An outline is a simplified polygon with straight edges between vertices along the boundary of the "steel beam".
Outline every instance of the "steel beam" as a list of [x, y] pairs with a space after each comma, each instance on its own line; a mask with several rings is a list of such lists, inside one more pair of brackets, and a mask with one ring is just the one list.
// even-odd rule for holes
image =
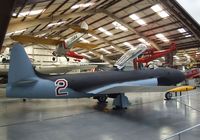
[[20, 30], [25, 29], [31, 27], [38, 26], [36, 25], [50, 22], [57, 21], [61, 19], [75, 18], [81, 16], [91, 15], [95, 14], [100, 13], [103, 11], [101, 10], [89, 10], [87, 11], [83, 11], [74, 13], [59, 15], [58, 16], [46, 17], [38, 19], [30, 19], [23, 22], [14, 22], [10, 23], [8, 28], [7, 32], [13, 32], [17, 30]]
[[135, 30], [133, 27], [126, 23], [124, 21], [113, 14], [106, 10], [105, 10], [102, 12], [119, 23], [125, 27], [129, 29], [128, 30], [132, 31], [134, 33], [144, 39], [148, 42], [155, 48], [159, 50], [160, 50], [160, 47], [154, 42], [145, 36], [141, 33]]

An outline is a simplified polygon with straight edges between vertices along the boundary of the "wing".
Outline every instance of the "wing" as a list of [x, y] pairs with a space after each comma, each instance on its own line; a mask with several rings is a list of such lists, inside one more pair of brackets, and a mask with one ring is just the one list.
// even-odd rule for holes
[[80, 27], [81, 26], [75, 25], [71, 25], [70, 28], [77, 32], [82, 33], [95, 33], [95, 31], [90, 29], [87, 30]]
[[75, 42], [74, 47], [83, 48], [81, 49], [91, 50], [93, 48], [98, 47], [96, 45], [87, 43], [76, 43]]
[[96, 87], [94, 88], [96, 89], [90, 89], [84, 92], [86, 92], [90, 94], [116, 94], [120, 93], [135, 92], [157, 92], [155, 91], [163, 92], [168, 90], [169, 89], [173, 88], [173, 86], [157, 86], [157, 80], [155, 79], [150, 79], [146, 80], [132, 81], [131, 82], [117, 83], [104, 86]]
[[12, 39], [19, 42], [24, 44], [29, 43], [43, 44], [48, 45], [57, 45], [63, 42], [60, 40], [59, 40], [44, 38], [37, 37], [25, 35], [14, 35], [16, 36], [11, 36], [11, 40]]

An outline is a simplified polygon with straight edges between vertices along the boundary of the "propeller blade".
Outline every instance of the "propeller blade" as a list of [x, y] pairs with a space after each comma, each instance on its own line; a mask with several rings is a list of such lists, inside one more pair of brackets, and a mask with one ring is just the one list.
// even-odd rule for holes
[[15, 36], [11, 36], [11, 40], [12, 39], [19, 42], [24, 44], [29, 43], [43, 44], [48, 45], [57, 45], [61, 43], [62, 43], [62, 41], [53, 39], [44, 38], [36, 37], [25, 35], [13, 35]]
[[76, 47], [84, 49], [90, 50], [98, 46], [95, 46], [97, 45], [86, 43], [76, 43], [75, 42], [74, 47]]

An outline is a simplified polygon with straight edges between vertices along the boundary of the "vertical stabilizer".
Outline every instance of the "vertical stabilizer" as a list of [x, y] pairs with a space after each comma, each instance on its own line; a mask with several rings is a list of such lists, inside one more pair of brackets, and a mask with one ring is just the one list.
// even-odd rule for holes
[[89, 29], [88, 24], [86, 22], [82, 22], [81, 24], [81, 28], [87, 30]]
[[129, 50], [123, 55], [118, 59], [114, 65], [114, 67], [115, 67], [120, 70], [124, 68], [126, 63], [131, 59], [135, 59], [136, 58], [141, 54], [147, 49], [147, 46], [144, 44], [140, 44], [138, 45], [132, 49]]
[[16, 83], [16, 82], [25, 80], [30, 79], [36, 76], [32, 65], [31, 62], [26, 53], [23, 46], [19, 44], [14, 44], [12, 49], [11, 50], [10, 64], [9, 68], [8, 77], [8, 84], [11, 84]]

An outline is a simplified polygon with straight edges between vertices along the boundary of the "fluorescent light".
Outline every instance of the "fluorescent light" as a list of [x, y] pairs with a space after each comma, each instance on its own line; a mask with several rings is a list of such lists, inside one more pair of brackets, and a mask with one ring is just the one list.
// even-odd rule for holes
[[106, 34], [107, 35], [112, 36], [113, 34], [105, 29], [101, 27], [99, 28], [98, 29], [98, 30]]
[[162, 34], [156, 34], [156, 37], [160, 38], [164, 38], [165, 36]]
[[188, 59], [189, 59], [191, 58], [192, 57], [187, 54], [184, 54], [184, 56]]
[[146, 22], [144, 20], [140, 19], [135, 21], [137, 22], [137, 23], [141, 25], [146, 25]]
[[122, 43], [126, 46], [130, 47], [132, 49], [135, 47], [128, 42], [127, 42]]
[[100, 50], [106, 53], [111, 54], [111, 52], [103, 48], [100, 49]]
[[87, 53], [91, 54], [95, 54], [93, 52], [90, 51]]
[[165, 60], [165, 57], [161, 57], [161, 59]]
[[185, 33], [187, 31], [183, 28], [181, 28], [177, 30], [181, 33]]
[[19, 30], [14, 32], [7, 33], [6, 36], [9, 36], [13, 34], [19, 34], [27, 30], [25, 29], [21, 29], [23, 30]]
[[98, 40], [98, 38], [90, 34], [87, 35], [93, 38], [93, 39]]
[[169, 38], [168, 40], [163, 34], [159, 33], [160, 34], [156, 34], [155, 36], [164, 42], [169, 42]]
[[165, 18], [169, 16], [169, 15], [166, 10], [165, 12], [162, 7], [158, 4], [155, 5], [150, 8], [160, 16], [160, 17]]
[[64, 23], [66, 23], [66, 21], [59, 21], [61, 22], [51, 23], [46, 26], [50, 27], [54, 26], [58, 26]]
[[162, 12], [158, 12], [158, 15], [163, 18], [165, 18], [169, 16], [169, 14], [165, 11], [160, 11]]
[[126, 27], [115, 21], [111, 23], [115, 26], [115, 29], [119, 29], [123, 31], [128, 31], [128, 29]]
[[163, 8], [159, 5], [161, 4], [157, 4], [151, 7], [151, 9], [155, 12], [159, 12], [163, 10]]
[[110, 48], [115, 49], [115, 47], [111, 46], [110, 47]]
[[149, 43], [145, 40], [146, 39], [141, 38], [137, 40], [141, 42], [141, 43], [145, 43], [144, 44], [149, 46], [151, 44]]
[[[23, 12], [19, 13], [18, 17], [23, 17], [28, 15], [33, 16], [33, 15], [37, 15], [45, 11], [47, 9], [41, 9], [39, 10], [35, 10]], [[16, 16], [17, 14], [18, 13], [13, 13], [13, 16]]]
[[184, 36], [187, 37], [185, 38], [193, 36], [189, 34]]
[[13, 34], [15, 32], [9, 32], [11, 33], [7, 33], [6, 36], [9, 36]]
[[88, 58], [90, 58], [92, 57], [84, 53], [82, 53], [80, 54]]
[[139, 24], [144, 26], [145, 24], [146, 26], [146, 22], [143, 20], [139, 18], [141, 17], [139, 17], [135, 14], [133, 14], [129, 16], [131, 19], [135, 21]]
[[175, 59], [179, 60], [181, 58], [176, 55], [172, 57], [176, 58]]
[[44, 34], [35, 35], [35, 37], [42, 37], [46, 35], [48, 33], [42, 33]]
[[86, 43], [90, 43], [91, 42], [81, 37], [80, 40]]
[[71, 9], [83, 8], [88, 7], [94, 5], [94, 3], [90, 2], [89, 3], [81, 4], [77, 4], [72, 6]]
[[135, 14], [133, 14], [129, 16], [132, 20], [137, 20], [141, 18], [139, 17]]
[[14, 32], [15, 34], [24, 32], [25, 31], [27, 30], [25, 29], [21, 30], [19, 30]]

